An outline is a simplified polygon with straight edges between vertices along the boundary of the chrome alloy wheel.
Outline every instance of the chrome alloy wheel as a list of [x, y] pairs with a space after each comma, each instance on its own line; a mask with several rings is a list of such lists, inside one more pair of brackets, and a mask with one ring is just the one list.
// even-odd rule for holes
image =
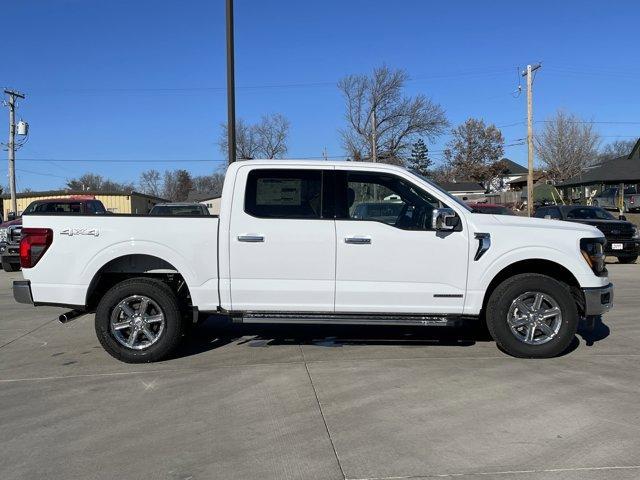
[[562, 324], [562, 312], [556, 300], [546, 293], [529, 291], [518, 296], [512, 303], [507, 314], [507, 321], [511, 331], [516, 338], [524, 343], [531, 345], [540, 345], [548, 342], [554, 338], [558, 333]]
[[111, 314], [110, 321], [110, 329], [117, 342], [128, 348], [136, 350], [143, 350], [151, 346], [159, 340], [165, 328], [165, 316], [158, 304], [147, 296], [134, 295], [126, 298], [116, 305]]

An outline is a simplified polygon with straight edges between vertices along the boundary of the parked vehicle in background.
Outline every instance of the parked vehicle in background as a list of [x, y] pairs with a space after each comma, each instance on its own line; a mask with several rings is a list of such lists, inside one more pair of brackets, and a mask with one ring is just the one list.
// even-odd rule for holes
[[[24, 280], [14, 282], [14, 298], [21, 303], [73, 306], [63, 321], [94, 311], [97, 337], [108, 354], [127, 362], [147, 362], [166, 358], [176, 349], [188, 323], [214, 312], [225, 314], [235, 323], [328, 324], [446, 326], [483, 318], [499, 346], [513, 356], [536, 358], [560, 355], [573, 342], [580, 317], [603, 314], [613, 306], [613, 286], [609, 281], [602, 250], [606, 238], [593, 226], [511, 216], [478, 214], [429, 180], [400, 167], [380, 163], [266, 160], [247, 160], [229, 165], [224, 182], [220, 216], [90, 216], [56, 217], [43, 214], [25, 215], [20, 254]], [[394, 213], [384, 211], [383, 219], [354, 217], [361, 204], [380, 204], [393, 197]], [[60, 234], [69, 229], [83, 233], [71, 236]]]
[[588, 206], [559, 206], [541, 207], [535, 211], [534, 217], [575, 222], [595, 226], [605, 235], [607, 242], [604, 248], [605, 255], [617, 257], [620, 263], [632, 263], [636, 261], [640, 252], [640, 236], [638, 227], [624, 218], [616, 219], [612, 214], [600, 207]]
[[[606, 208], [604, 209], [619, 210], [619, 187], [612, 187], [604, 190], [592, 199], [592, 206]], [[640, 210], [640, 193], [637, 186], [634, 185], [625, 187], [623, 198], [623, 213], [638, 211]]]
[[504, 206], [495, 204], [485, 203], [467, 203], [474, 213], [480, 213], [496, 215], [516, 215], [514, 211]]
[[[91, 215], [108, 213], [103, 204], [92, 196], [74, 196], [66, 198], [58, 198], [41, 200], [37, 200], [29, 204], [29, 205], [22, 214], [82, 214]], [[19, 247], [22, 229], [22, 216], [16, 219], [0, 225], [0, 260], [3, 270], [8, 272], [20, 270]]]
[[209, 216], [210, 212], [205, 205], [199, 203], [185, 202], [179, 203], [161, 203], [154, 205], [148, 215], [157, 216]]
[[405, 204], [399, 201], [385, 201], [381, 202], [365, 202], [352, 206], [351, 216], [355, 219], [368, 220], [374, 220], [389, 224], [394, 224], [405, 206]]

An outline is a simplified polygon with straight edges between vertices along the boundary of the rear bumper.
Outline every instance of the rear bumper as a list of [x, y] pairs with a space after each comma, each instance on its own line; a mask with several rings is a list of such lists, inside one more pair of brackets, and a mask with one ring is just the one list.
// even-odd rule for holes
[[16, 302], [20, 303], [29, 304], [34, 304], [31, 289], [31, 285], [29, 280], [20, 280], [13, 282], [13, 295]]
[[585, 302], [585, 309], [584, 316], [591, 316], [600, 315], [610, 310], [613, 306], [613, 293], [614, 287], [612, 283], [610, 283], [606, 286], [600, 287], [593, 287], [583, 288], [582, 290], [584, 294]]

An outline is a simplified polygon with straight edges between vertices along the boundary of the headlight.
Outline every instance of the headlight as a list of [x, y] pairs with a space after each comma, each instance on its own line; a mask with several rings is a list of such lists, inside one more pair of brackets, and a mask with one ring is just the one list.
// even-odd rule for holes
[[8, 234], [8, 228], [0, 228], [0, 242], [7, 242]]
[[606, 242], [606, 238], [585, 238], [580, 240], [580, 244], [581, 254], [594, 273], [598, 276], [606, 276], [608, 273], [605, 266], [604, 246]]

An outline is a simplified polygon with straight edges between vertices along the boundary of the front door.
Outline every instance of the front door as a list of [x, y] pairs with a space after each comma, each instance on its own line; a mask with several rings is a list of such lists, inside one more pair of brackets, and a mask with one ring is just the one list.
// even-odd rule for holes
[[336, 312], [418, 313], [439, 314], [462, 314], [467, 275], [468, 249], [468, 230], [464, 224], [459, 231], [437, 232], [431, 228], [432, 209], [447, 206], [432, 193], [395, 173], [350, 171], [337, 169], [336, 191], [337, 195], [336, 246]]
[[[229, 239], [231, 303], [234, 311], [306, 311], [333, 312], [335, 287], [335, 223], [333, 216], [332, 195], [323, 195], [323, 170], [316, 168], [295, 168], [246, 167], [238, 170], [234, 194]], [[323, 208], [331, 213], [323, 215]]]

